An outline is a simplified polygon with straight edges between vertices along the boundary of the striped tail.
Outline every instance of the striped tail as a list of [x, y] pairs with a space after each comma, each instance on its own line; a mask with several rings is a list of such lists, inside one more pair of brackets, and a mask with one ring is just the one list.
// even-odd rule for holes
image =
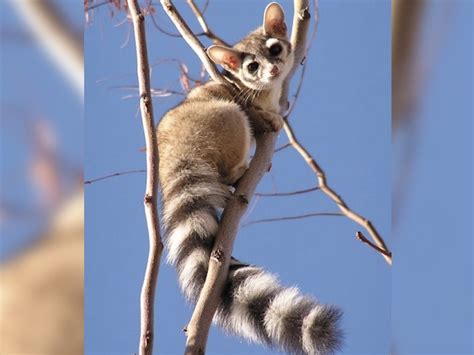
[[[339, 348], [343, 337], [338, 325], [342, 313], [339, 309], [320, 304], [312, 298], [301, 295], [296, 287], [286, 288], [280, 285], [275, 276], [258, 267], [241, 263], [233, 259], [229, 271], [229, 277], [214, 319], [215, 323], [221, 326], [228, 332], [242, 337], [250, 341], [267, 345], [295, 354], [330, 354]], [[192, 302], [196, 302], [206, 277], [210, 255], [218, 225], [218, 211], [223, 208], [230, 193], [227, 186], [218, 182], [218, 172], [203, 162], [181, 161], [173, 170], [173, 179], [167, 178], [167, 182], [163, 187], [163, 217], [166, 233], [165, 241], [168, 249], [168, 262], [176, 266], [181, 288], [187, 299]]]

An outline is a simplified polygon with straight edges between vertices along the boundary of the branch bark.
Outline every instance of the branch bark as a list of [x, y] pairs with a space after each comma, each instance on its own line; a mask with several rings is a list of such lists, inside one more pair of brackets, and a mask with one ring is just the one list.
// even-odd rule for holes
[[[271, 163], [277, 137], [277, 132], [270, 132], [256, 138], [256, 152], [251, 162], [248, 170], [242, 178], [237, 187], [235, 193], [236, 198], [230, 200], [224, 211], [218, 232], [210, 258], [208, 273], [190, 322], [187, 327], [187, 339], [185, 355], [199, 355], [204, 354], [210, 327], [227, 277], [231, 254], [239, 223], [255, 190], [258, 183], [268, 170]], [[288, 108], [288, 89], [291, 77], [303, 58], [306, 47], [306, 39], [309, 26], [309, 1], [303, 0], [294, 0], [294, 16], [291, 42], [295, 52], [295, 63], [291, 74], [285, 81], [286, 89], [280, 102], [282, 112]]]
[[128, 5], [132, 19], [135, 37], [137, 61], [137, 72], [139, 87], [141, 116], [146, 143], [146, 155], [147, 171], [146, 188], [144, 200], [144, 206], [149, 238], [149, 252], [147, 265], [141, 293], [141, 330], [139, 348], [139, 354], [144, 355], [152, 354], [153, 346], [154, 301], [156, 284], [163, 247], [161, 240], [157, 210], [158, 176], [158, 151], [153, 114], [152, 100], [150, 86], [150, 77], [144, 21], [144, 16], [139, 7], [137, 0], [128, 0]]

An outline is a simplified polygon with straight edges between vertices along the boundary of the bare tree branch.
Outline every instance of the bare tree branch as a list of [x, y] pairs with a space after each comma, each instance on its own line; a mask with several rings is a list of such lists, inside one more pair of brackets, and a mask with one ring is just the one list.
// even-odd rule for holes
[[362, 242], [366, 244], [375, 250], [384, 255], [390, 258], [392, 257], [392, 253], [379, 247], [366, 238], [364, 234], [362, 232], [358, 231], [357, 233], [356, 231], [356, 238]]
[[[270, 132], [256, 138], [256, 152], [247, 171], [239, 182], [235, 192], [235, 198], [229, 201], [224, 211], [211, 255], [207, 276], [191, 319], [187, 327], [187, 341], [185, 355], [199, 355], [204, 354], [210, 326], [215, 312], [219, 303], [219, 299], [227, 277], [232, 249], [240, 221], [245, 211], [258, 183], [267, 171], [271, 163], [277, 137], [277, 133]], [[287, 87], [294, 71], [301, 61], [306, 45], [306, 36], [309, 25], [309, 2], [305, 0], [294, 0], [294, 18], [291, 42], [296, 54], [292, 73], [286, 80]], [[287, 90], [281, 100], [281, 112], [287, 110]]]
[[344, 201], [332, 188], [327, 185], [326, 177], [323, 170], [305, 148], [300, 144], [295, 135], [292, 128], [286, 119], [285, 121], [284, 128], [290, 142], [297, 151], [303, 158], [316, 175], [319, 183], [320, 190], [325, 193], [328, 197], [336, 203], [343, 214], [366, 229], [369, 234], [372, 238], [377, 246], [391, 255], [383, 254], [384, 257], [388, 264], [392, 265], [392, 259], [391, 254], [383, 239], [370, 221], [350, 209]]
[[199, 58], [206, 68], [207, 71], [213, 80], [225, 85], [229, 85], [229, 82], [224, 79], [220, 74], [214, 64], [207, 55], [205, 51], [204, 47], [201, 43], [193, 33], [176, 8], [173, 4], [171, 0], [161, 0], [162, 7], [176, 27], [187, 43], [193, 50]]
[[[175, 33], [171, 32], [164, 28], [160, 26], [156, 19], [154, 14], [150, 14], [151, 16], [152, 22], [156, 29], [162, 33], [168, 36], [176, 38], [182, 38], [182, 35], [178, 33]], [[197, 37], [205, 35], [204, 33], [200, 33], [198, 34], [193, 34]]]
[[[304, 159], [310, 167], [316, 174], [318, 176], [319, 188], [338, 205], [341, 210], [346, 216], [362, 226], [366, 228], [366, 229], [377, 244], [379, 248], [383, 249], [386, 253], [382, 253], [387, 262], [391, 265], [392, 261], [392, 255], [385, 244], [382, 238], [370, 221], [350, 210], [342, 198], [333, 191], [330, 187], [326, 185], [326, 180], [325, 173], [308, 152], [298, 141], [295, 136], [291, 126], [288, 121], [288, 118], [295, 106], [297, 100], [301, 91], [303, 81], [307, 62], [305, 56], [315, 38], [317, 33], [318, 11], [318, 0], [313, 1], [316, 9], [315, 14], [315, 26], [308, 46], [305, 52], [303, 52], [301, 59], [304, 63], [300, 78], [294, 98], [294, 101], [287, 113], [285, 119], [285, 124], [284, 128], [290, 142], [275, 150], [275, 152], [285, 149], [289, 146], [293, 146]], [[284, 104], [281, 100], [279, 104]], [[297, 62], [295, 57], [295, 64]]]
[[216, 44], [223, 45], [229, 47], [230, 45], [221, 39], [221, 38], [214, 34], [214, 33], [209, 27], [200, 10], [193, 0], [187, 0], [187, 2], [197, 19], [202, 29], [204, 34], [209, 38]]
[[58, 12], [54, 5], [50, 0], [35, 1], [21, 1], [11, 0], [10, 2], [28, 25], [32, 34], [45, 52], [63, 72], [83, 99], [83, 74], [84, 70], [83, 47], [82, 37], [76, 36], [78, 35], [71, 30], [70, 26]]
[[147, 265], [141, 293], [141, 330], [139, 348], [139, 354], [144, 355], [152, 354], [153, 346], [154, 300], [156, 284], [163, 247], [161, 240], [157, 210], [158, 178], [158, 151], [153, 114], [152, 100], [150, 86], [150, 75], [144, 22], [145, 18], [140, 9], [137, 0], [127, 0], [134, 27], [137, 61], [137, 73], [139, 85], [141, 115], [146, 144], [147, 178], [144, 205], [149, 237], [149, 252]]

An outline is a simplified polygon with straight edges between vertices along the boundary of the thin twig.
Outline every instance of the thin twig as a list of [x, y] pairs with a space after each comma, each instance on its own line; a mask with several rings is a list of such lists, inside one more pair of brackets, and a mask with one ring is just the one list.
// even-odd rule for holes
[[[209, 4], [209, 0], [207, 0], [202, 11], [198, 8], [194, 1], [188, 0], [188, 3], [196, 17], [199, 23], [203, 30], [203, 32], [197, 33], [192, 33], [197, 37], [207, 36], [210, 39], [216, 44], [219, 44], [229, 46], [228, 44], [212, 32], [209, 28], [202, 14], [206, 11]], [[169, 31], [159, 25], [155, 18], [153, 13], [151, 13], [152, 22], [155, 27], [162, 33], [168, 36], [176, 38], [183, 38], [182, 34]]]
[[[159, 25], [155, 18], [155, 15], [151, 13], [150, 15], [151, 15], [152, 22], [155, 28], [162, 33], [170, 37], [178, 38], [182, 38], [182, 35], [178, 33], [174, 33], [167, 30]], [[203, 33], [194, 34], [196, 37], [205, 36], [205, 33], [201, 32]]]
[[202, 44], [192, 32], [187, 24], [182, 17], [173, 4], [171, 0], [161, 0], [162, 7], [183, 37], [183, 38], [199, 58], [206, 68], [207, 71], [213, 80], [220, 83], [224, 85], [229, 85], [229, 82], [225, 80], [219, 72], [214, 64], [207, 55]]
[[292, 196], [296, 195], [303, 194], [319, 190], [319, 186], [317, 186], [310, 188], [306, 189], [293, 191], [287, 192], [264, 193], [262, 193], [258, 192], [254, 194], [254, 196], [265, 197], [277, 197]]
[[201, 12], [202, 14], [203, 15], [204, 15], [208, 8], [210, 1], [211, 0], [206, 0], [206, 1]]
[[[203, 77], [199, 76], [199, 79], [196, 78], [191, 76], [188, 69], [187, 65], [182, 61], [176, 58], [161, 58], [151, 65], [150, 64], [151, 71], [152, 73], [156, 66], [157, 67], [163, 64], [168, 63], [173, 63], [177, 64], [179, 71], [181, 76], [184, 75], [190, 80], [194, 82], [202, 82]], [[201, 71], [200, 74], [198, 75], [201, 75]], [[205, 73], [205, 68], [204, 71]]]
[[140, 355], [151, 355], [153, 351], [153, 330], [155, 291], [161, 256], [163, 248], [161, 240], [157, 210], [158, 178], [158, 151], [153, 114], [152, 100], [150, 86], [150, 74], [147, 50], [145, 27], [144, 22], [145, 18], [140, 9], [137, 0], [128, 0], [128, 5], [133, 22], [135, 37], [137, 61], [137, 73], [139, 85], [141, 115], [146, 144], [147, 180], [144, 201], [144, 205], [149, 237], [149, 252], [147, 265], [141, 293], [141, 330], [139, 348]]
[[[302, 68], [298, 85], [295, 94], [294, 94], [292, 103], [291, 103], [289, 108], [285, 115], [285, 117], [287, 120], [293, 111], [299, 98], [303, 83], [306, 72], [307, 65], [307, 61], [305, 61]], [[291, 144], [288, 145], [291, 146]]]
[[230, 47], [230, 45], [216, 35], [214, 33], [209, 27], [200, 10], [193, 0], [187, 0], [187, 2], [199, 23], [202, 29], [204, 34], [210, 39], [212, 40], [214, 44], [224, 45], [225, 46]]
[[120, 172], [115, 173], [103, 176], [93, 179], [84, 181], [83, 185], [91, 184], [100, 181], [118, 176], [129, 175], [127, 174], [143, 173], [147, 171], [144, 169], [135, 169], [137, 170], [132, 170]]
[[[227, 276], [233, 244], [239, 227], [239, 223], [245, 211], [258, 183], [267, 171], [270, 165], [277, 138], [277, 132], [271, 132], [256, 137], [256, 151], [249, 168], [239, 182], [235, 192], [236, 198], [230, 200], [225, 207], [211, 254], [207, 276], [196, 305], [191, 319], [186, 329], [187, 341], [185, 355], [204, 355], [210, 326], [220, 298]], [[288, 85], [306, 47], [306, 36], [309, 25], [309, 0], [294, 0], [294, 17], [291, 41], [292, 45], [295, 50], [295, 62], [292, 73], [284, 82]], [[286, 111], [288, 99], [285, 97], [280, 100], [281, 112]]]
[[387, 257], [392, 258], [392, 253], [379, 247], [366, 238], [364, 234], [362, 232], [358, 231], [357, 233], [356, 231], [356, 238], [362, 242], [366, 244], [375, 250], [384, 255]]
[[290, 143], [288, 143], [284, 144], [285, 145], [279, 147], [274, 150], [274, 153], [276, 153], [286, 149], [292, 146]]
[[[327, 185], [326, 177], [324, 171], [306, 149], [300, 144], [295, 135], [292, 128], [286, 119], [285, 122], [284, 129], [288, 137], [289, 141], [293, 146], [296, 151], [300, 154], [317, 177], [320, 189], [323, 192], [332, 200], [336, 203], [343, 214], [360, 225], [365, 228], [378, 247], [384, 250], [388, 253], [390, 252], [383, 239], [369, 220], [356, 213], [349, 208], [345, 202], [332, 188]], [[384, 253], [384, 257], [388, 264], [392, 264], [392, 258]]]
[[279, 217], [263, 219], [253, 220], [242, 224], [242, 227], [246, 227], [251, 225], [265, 223], [284, 221], [292, 220], [296, 220], [308, 218], [312, 217], [329, 216], [335, 216], [340, 217], [345, 215], [341, 213], [320, 212], [316, 212], [318, 213], [309, 213], [300, 215], [290, 216]]

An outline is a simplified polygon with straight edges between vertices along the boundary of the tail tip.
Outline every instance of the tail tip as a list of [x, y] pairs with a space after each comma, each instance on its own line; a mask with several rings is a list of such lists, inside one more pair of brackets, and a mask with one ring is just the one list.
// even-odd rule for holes
[[308, 354], [322, 355], [331, 354], [340, 349], [341, 349], [344, 335], [340, 327], [340, 322], [342, 315], [342, 311], [338, 308], [326, 305], [316, 305], [304, 320], [303, 329], [303, 343], [304, 351]]

